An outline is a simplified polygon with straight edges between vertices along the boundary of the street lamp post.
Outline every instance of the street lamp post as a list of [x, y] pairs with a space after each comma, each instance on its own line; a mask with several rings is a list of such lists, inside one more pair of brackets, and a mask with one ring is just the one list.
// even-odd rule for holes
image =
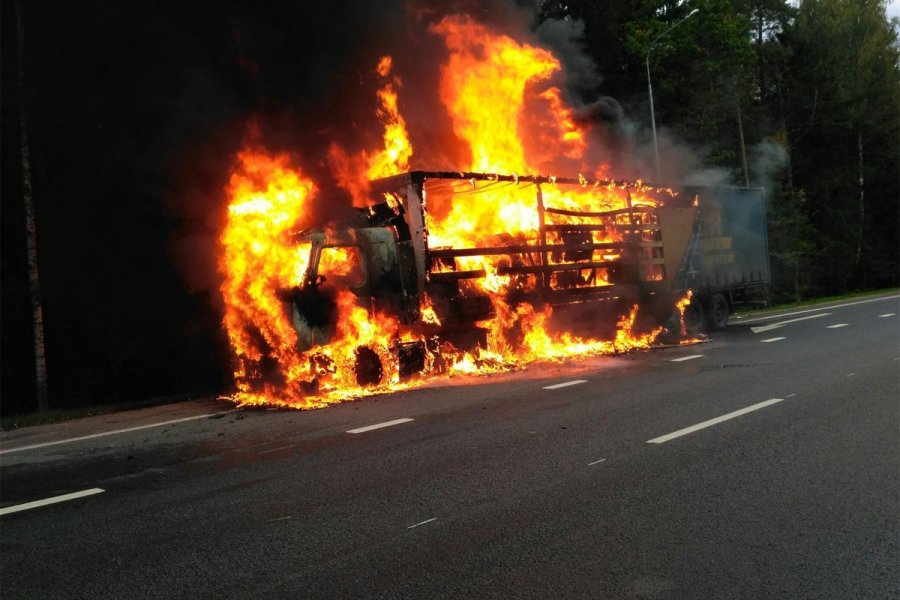
[[648, 88], [650, 107], [652, 132], [653, 136], [656, 174], [656, 183], [661, 184], [661, 173], [659, 157], [658, 141], [656, 127], [653, 94], [650, 73], [649, 59], [650, 53], [655, 43], [670, 32], [676, 27], [700, 11], [695, 8], [690, 13], [652, 40], [647, 50], [645, 57], [645, 61], [648, 84]]

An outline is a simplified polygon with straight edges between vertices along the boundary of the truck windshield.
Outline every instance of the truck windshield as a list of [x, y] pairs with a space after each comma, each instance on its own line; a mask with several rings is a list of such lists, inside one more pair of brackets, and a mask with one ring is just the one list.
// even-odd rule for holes
[[365, 284], [365, 275], [359, 259], [359, 249], [354, 246], [345, 246], [343, 247], [326, 247], [322, 249], [318, 270], [318, 274], [325, 277], [327, 283], [339, 288], [348, 287], [356, 287]]

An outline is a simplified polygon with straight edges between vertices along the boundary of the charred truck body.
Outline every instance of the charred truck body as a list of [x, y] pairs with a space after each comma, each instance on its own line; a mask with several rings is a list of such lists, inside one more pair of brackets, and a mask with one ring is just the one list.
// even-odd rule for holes
[[[342, 229], [306, 232], [301, 238], [312, 245], [304, 283], [292, 293], [291, 309], [301, 352], [328, 340], [334, 324], [329, 322], [328, 303], [318, 286], [329, 276], [322, 268], [322, 255], [330, 248], [355, 248], [358, 272], [349, 286], [364, 307], [394, 315], [401, 324], [416, 329], [424, 339], [442, 339], [463, 350], [484, 343], [487, 330], [478, 324], [495, 317], [497, 308], [486, 290], [489, 277], [503, 277], [504, 305], [553, 306], [553, 318], [578, 324], [577, 333], [599, 337], [614, 334], [617, 317], [636, 305], [647, 326], [670, 323], [675, 303], [689, 289], [694, 294], [684, 317], [689, 332], [724, 328], [729, 314], [740, 305], [767, 305], [769, 277], [764, 195], [761, 189], [719, 188], [685, 188], [679, 192], [655, 191], [636, 183], [476, 173], [415, 171], [371, 182], [372, 197], [381, 200], [360, 211], [359, 222]], [[430, 243], [427, 222], [426, 200], [484, 191], [492, 185], [494, 202], [504, 186], [532, 194], [537, 229], [524, 236], [494, 234], [490, 245], [475, 247], [443, 247]], [[625, 190], [624, 208], [582, 211], [554, 206], [547, 191], [583, 190], [593, 185]], [[632, 191], [656, 195], [653, 202], [632, 201]]]

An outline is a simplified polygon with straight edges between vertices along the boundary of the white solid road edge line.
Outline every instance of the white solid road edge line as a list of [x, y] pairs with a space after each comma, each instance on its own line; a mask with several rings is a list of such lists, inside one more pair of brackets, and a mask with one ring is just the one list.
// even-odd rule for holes
[[90, 489], [49, 498], [8, 507], [0, 509], [0, 516], [31, 509], [76, 499], [101, 493], [106, 490], [99, 488]]
[[553, 385], [543, 387], [543, 389], [548, 390], [553, 390], [566, 387], [580, 384], [587, 383], [587, 380], [575, 380], [571, 381]]
[[346, 431], [347, 433], [356, 434], [367, 432], [373, 430], [396, 425], [412, 421], [412, 418], [403, 418], [367, 426]]
[[140, 426], [104, 432], [60, 440], [0, 450], [0, 455], [8, 453], [16, 452], [62, 444], [70, 443], [84, 440], [125, 433], [179, 423], [222, 415], [229, 414], [236, 411], [224, 411], [226, 412], [211, 413], [193, 416]]
[[703, 357], [703, 355], [687, 355], [689, 356], [685, 356], [677, 358], [671, 359], [671, 362], [679, 362], [691, 360]]
[[711, 426], [760, 409], [783, 401], [783, 399], [777, 398], [761, 402], [733, 412], [697, 424], [647, 441], [647, 443], [660, 444]]
[[745, 324], [776, 318], [780, 318], [824, 310], [828, 310], [868, 303], [895, 299], [900, 298], [900, 295], [892, 295], [890, 296], [864, 300], [853, 302], [834, 305], [824, 305], [819, 307], [782, 314], [769, 315], [760, 317], [754, 317], [744, 320], [738, 321]]

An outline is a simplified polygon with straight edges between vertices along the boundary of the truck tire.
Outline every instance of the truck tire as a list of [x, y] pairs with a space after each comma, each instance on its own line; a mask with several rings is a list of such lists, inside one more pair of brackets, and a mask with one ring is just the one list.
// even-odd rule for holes
[[697, 298], [684, 308], [683, 319], [686, 332], [690, 335], [696, 335], [704, 331], [705, 323], [705, 317], [701, 302]]
[[357, 383], [362, 387], [379, 384], [383, 378], [384, 370], [380, 358], [377, 353], [367, 346], [359, 346], [355, 351], [355, 356], [356, 360], [354, 369]]
[[727, 301], [723, 294], [718, 293], [713, 295], [709, 303], [708, 320], [710, 330], [715, 330], [717, 331], [724, 330], [727, 326], [729, 314], [729, 306]]

